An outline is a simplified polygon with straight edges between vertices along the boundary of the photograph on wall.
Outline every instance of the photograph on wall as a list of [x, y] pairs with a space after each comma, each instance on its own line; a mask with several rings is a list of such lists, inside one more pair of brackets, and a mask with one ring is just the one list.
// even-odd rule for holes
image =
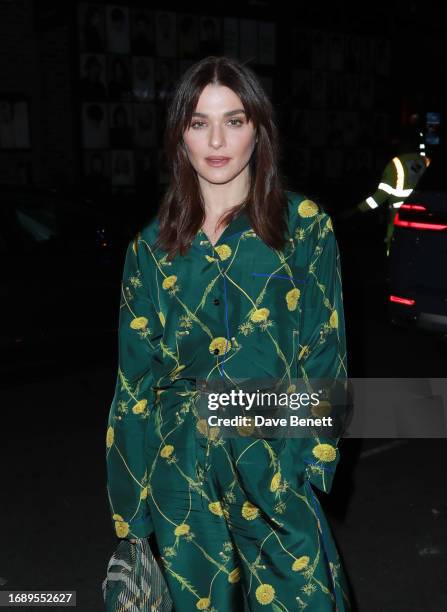
[[311, 65], [313, 70], [325, 70], [327, 67], [327, 33], [317, 29], [313, 29], [311, 33]]
[[30, 131], [29, 108], [28, 101], [4, 96], [6, 97], [0, 97], [0, 149], [26, 149], [30, 148]]
[[359, 124], [358, 113], [354, 111], [343, 111], [344, 125], [344, 130], [343, 134], [344, 140], [344, 146], [349, 147], [353, 147], [357, 145], [358, 140]]
[[155, 15], [153, 11], [136, 9], [131, 9], [131, 51], [133, 55], [150, 56], [155, 55]]
[[293, 136], [295, 142], [301, 146], [306, 146], [309, 142], [309, 110], [295, 107], [291, 109], [291, 128]]
[[109, 147], [109, 125], [107, 107], [106, 103], [97, 103], [87, 102], [82, 104], [82, 138], [84, 148], [91, 149], [100, 149]]
[[357, 110], [359, 105], [359, 75], [355, 73], [345, 73], [342, 77], [343, 84], [344, 88], [344, 92], [345, 106], [348, 109]]
[[211, 16], [200, 16], [199, 37], [199, 52], [200, 56], [205, 57], [209, 55], [217, 55], [221, 54], [222, 47], [221, 28], [221, 23], [219, 18]]
[[148, 193], [153, 193], [153, 190], [157, 188], [158, 181], [157, 166], [157, 149], [151, 149], [150, 150], [138, 151], [135, 154], [135, 180], [137, 187], [141, 188], [145, 195]]
[[388, 77], [390, 75], [391, 63], [391, 47], [390, 40], [386, 39], [377, 39], [374, 48], [374, 61], [376, 73], [380, 76], [384, 77]]
[[107, 78], [106, 61], [106, 56], [103, 54], [86, 54], [84, 53], [80, 55], [80, 80], [79, 89], [80, 97], [85, 100], [104, 101], [107, 97], [106, 76]]
[[337, 108], [341, 109], [345, 106], [344, 85], [342, 75], [336, 72], [326, 72], [326, 96], [327, 106], [330, 108]]
[[80, 50], [85, 52], [94, 53], [102, 53], [106, 51], [105, 15], [105, 10], [104, 5], [92, 4], [78, 4], [78, 26]]
[[109, 151], [84, 151], [83, 157], [84, 161], [84, 185], [88, 192], [97, 194], [100, 193], [107, 193], [110, 185], [110, 166]]
[[247, 62], [257, 62], [258, 51], [257, 25], [256, 21], [248, 19], [240, 19], [239, 24], [240, 33], [239, 50], [240, 60]]
[[366, 73], [359, 75], [359, 85], [358, 96], [359, 106], [360, 110], [369, 110], [373, 109], [374, 103], [374, 84], [375, 78], [371, 75]]
[[126, 54], [130, 53], [130, 38], [129, 15], [129, 10], [126, 6], [118, 5], [108, 5], [106, 13], [107, 31], [107, 47], [109, 52], [115, 53]]
[[307, 107], [311, 106], [310, 98], [311, 96], [311, 73], [309, 70], [293, 69], [291, 75], [291, 89], [292, 99], [297, 102], [301, 106]]
[[131, 150], [111, 150], [111, 170], [112, 186], [129, 186], [135, 184], [134, 167], [134, 152]]
[[153, 58], [147, 57], [134, 56], [132, 59], [132, 92], [134, 100], [149, 101], [154, 100], [155, 94], [155, 64]]
[[157, 143], [156, 109], [154, 104], [148, 103], [134, 103], [133, 106], [134, 128], [134, 143], [137, 148], [144, 148], [155, 147]]
[[389, 138], [389, 115], [385, 113], [373, 113], [373, 144], [380, 145], [386, 142]]
[[224, 54], [230, 57], [239, 58], [239, 19], [227, 17], [223, 19], [223, 46]]
[[312, 65], [311, 31], [307, 28], [301, 27], [292, 27], [290, 46], [294, 66], [298, 68], [310, 69]]
[[304, 147], [294, 147], [292, 150], [292, 166], [294, 170], [294, 176], [298, 179], [304, 179], [308, 177], [310, 173], [310, 153], [308, 148]]
[[159, 57], [167, 57], [174, 58], [177, 54], [176, 15], [174, 12], [156, 12], [156, 52]]
[[343, 33], [339, 32], [333, 32], [329, 34], [328, 41], [328, 69], [334, 71], [342, 71], [344, 66], [344, 37]]
[[326, 112], [323, 110], [311, 109], [309, 115], [309, 142], [312, 147], [322, 147], [326, 145]]
[[186, 14], [182, 14], [177, 17], [178, 39], [178, 53], [180, 58], [191, 59], [198, 57], [199, 41], [199, 21], [197, 15]]
[[274, 66], [276, 59], [276, 25], [272, 22], [258, 22], [258, 64], [268, 66]]
[[132, 111], [132, 105], [128, 103], [124, 104], [109, 104], [110, 115], [109, 119], [110, 123], [110, 144], [111, 148], [120, 149], [124, 149], [131, 148], [133, 144], [132, 129], [133, 122]]
[[315, 108], [326, 108], [326, 91], [327, 87], [326, 80], [326, 73], [322, 71], [312, 71], [311, 76], [311, 106]]
[[118, 100], [123, 101], [130, 100], [132, 95], [131, 80], [131, 69], [130, 60], [128, 56], [116, 54], [108, 54], [108, 96], [110, 100]]
[[157, 58], [155, 64], [156, 68], [155, 73], [155, 85], [157, 100], [160, 101], [165, 101], [172, 97], [177, 80], [177, 61], [169, 58]]

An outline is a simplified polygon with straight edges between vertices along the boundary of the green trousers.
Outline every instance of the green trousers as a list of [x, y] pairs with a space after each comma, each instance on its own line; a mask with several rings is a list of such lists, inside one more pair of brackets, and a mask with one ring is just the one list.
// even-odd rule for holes
[[[289, 612], [304, 609], [314, 612], [350, 611], [346, 579], [329, 526], [317, 497], [301, 469], [291, 463], [287, 448], [297, 439], [215, 438], [211, 434], [204, 438], [195, 436], [192, 414], [187, 414], [177, 436], [170, 436], [169, 445], [162, 445], [156, 432], [161, 416], [156, 407], [153, 415], [154, 427], [149, 426], [150, 482], [148, 500], [165, 576], [177, 612], [204, 610], [219, 612], [271, 610], [275, 612]], [[169, 429], [169, 419], [175, 429], [175, 411], [170, 415], [163, 414], [163, 429]]]

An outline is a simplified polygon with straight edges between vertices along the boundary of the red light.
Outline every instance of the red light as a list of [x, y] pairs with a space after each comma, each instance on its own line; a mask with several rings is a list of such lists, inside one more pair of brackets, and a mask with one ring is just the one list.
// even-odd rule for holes
[[427, 210], [426, 206], [419, 204], [402, 204], [400, 207], [400, 209], [412, 210], [419, 210], [426, 211]]
[[409, 306], [413, 306], [415, 304], [415, 300], [413, 299], [405, 298], [393, 295], [389, 295], [389, 300], [392, 302], [398, 303]]
[[424, 222], [408, 221], [402, 220], [399, 216], [399, 212], [395, 216], [393, 225], [397, 226], [404, 227], [415, 229], [428, 230], [436, 230], [441, 231], [447, 229], [447, 224], [440, 224]]

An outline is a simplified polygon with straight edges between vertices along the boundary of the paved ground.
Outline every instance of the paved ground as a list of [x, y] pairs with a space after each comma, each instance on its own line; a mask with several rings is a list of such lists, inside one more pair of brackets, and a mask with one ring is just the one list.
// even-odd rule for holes
[[[1, 505], [2, 553], [0, 560], [0, 586], [4, 589], [73, 589], [77, 591], [78, 609], [86, 612], [102, 610], [101, 585], [107, 562], [117, 542], [109, 519], [105, 483], [105, 425], [114, 387], [115, 357], [109, 346], [100, 345], [88, 369], [73, 357], [61, 355], [40, 370], [33, 364], [19, 373], [10, 385], [1, 390], [3, 430], [1, 453], [3, 501]], [[349, 574], [358, 610], [362, 612], [437, 612], [447, 609], [447, 532], [446, 439], [388, 440], [342, 440], [342, 458], [330, 497], [321, 495]], [[422, 333], [411, 333], [389, 327], [384, 316], [384, 285], [380, 270], [366, 278], [357, 276], [347, 265], [345, 295], [352, 376], [386, 377], [445, 377], [447, 345]], [[351, 245], [344, 243], [342, 253], [348, 254]]]

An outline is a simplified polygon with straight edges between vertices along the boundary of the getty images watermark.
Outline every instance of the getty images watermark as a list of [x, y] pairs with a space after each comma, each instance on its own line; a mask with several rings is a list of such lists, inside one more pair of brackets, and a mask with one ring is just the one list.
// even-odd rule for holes
[[208, 436], [211, 429], [215, 437], [232, 437], [247, 436], [265, 438], [296, 437], [321, 437], [406, 438], [447, 437], [447, 379], [414, 378], [410, 379], [349, 378], [313, 379], [296, 378], [288, 380], [268, 378], [234, 379], [230, 381], [216, 378], [212, 380], [196, 379], [197, 400], [196, 407], [198, 420], [197, 435]]

